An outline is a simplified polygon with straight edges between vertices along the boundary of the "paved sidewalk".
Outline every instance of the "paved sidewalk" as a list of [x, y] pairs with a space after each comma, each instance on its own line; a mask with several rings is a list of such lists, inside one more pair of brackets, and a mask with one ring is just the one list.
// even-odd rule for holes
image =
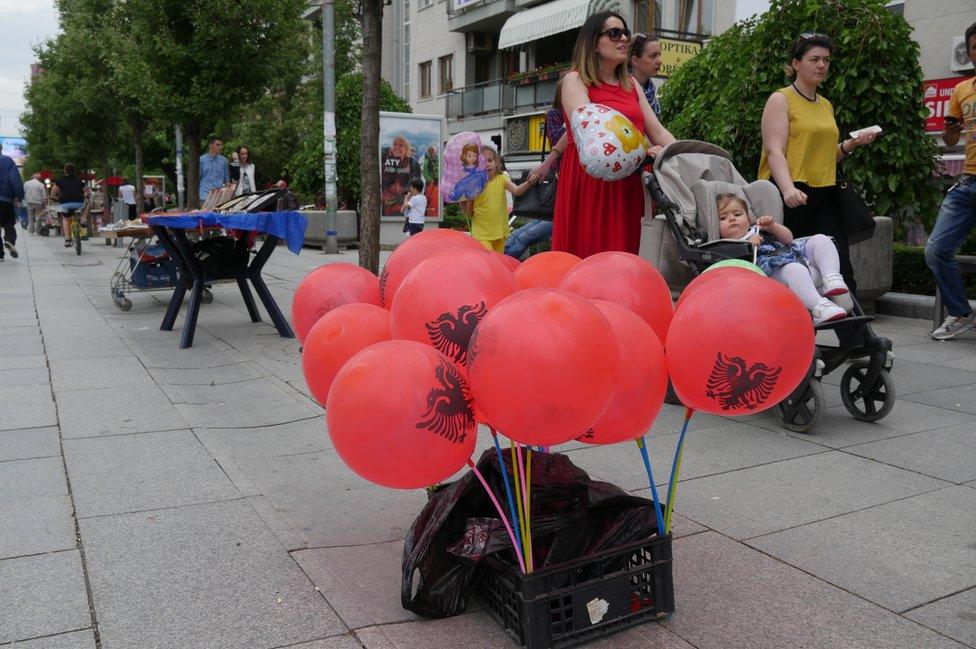
[[[447, 620], [421, 620], [399, 606], [401, 538], [425, 500], [423, 491], [399, 492], [370, 485], [347, 470], [331, 448], [320, 409], [305, 392], [296, 340], [281, 339], [268, 323], [251, 324], [235, 285], [216, 285], [214, 303], [202, 307], [193, 350], [178, 350], [179, 332], [158, 331], [169, 293], [132, 294], [133, 309], [123, 314], [112, 303], [107, 282], [123, 250], [88, 241], [80, 258], [57, 239], [22, 235], [20, 259], [0, 263], [0, 645], [31, 649], [299, 647], [305, 649], [515, 647], [485, 614], [476, 610]], [[883, 317], [876, 328], [895, 341], [897, 405], [881, 424], [863, 424], [848, 417], [836, 389], [840, 371], [825, 379], [828, 408], [813, 435], [786, 433], [770, 415], [734, 420], [696, 414], [689, 429], [677, 504], [674, 576], [677, 612], [667, 621], [633, 629], [588, 646], [606, 648], [950, 648], [976, 645], [976, 333], [949, 343], [932, 342], [925, 321]], [[646, 494], [640, 455], [631, 446], [588, 447], [566, 445], [572, 460], [598, 478]], [[307, 248], [297, 257], [280, 248], [267, 266], [268, 285], [287, 313], [296, 284], [309, 270], [330, 260], [356, 261], [355, 252], [331, 257]], [[682, 413], [667, 405], [649, 437], [656, 477], [666, 479]]]

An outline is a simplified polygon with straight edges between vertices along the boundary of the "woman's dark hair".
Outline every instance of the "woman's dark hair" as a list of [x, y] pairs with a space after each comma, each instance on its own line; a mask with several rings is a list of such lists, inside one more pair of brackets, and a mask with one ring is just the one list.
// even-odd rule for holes
[[629, 52], [628, 61], [634, 56], [639, 57], [643, 55], [645, 46], [651, 42], [656, 42], [659, 40], [656, 34], [652, 34], [634, 33], [631, 38], [631, 44]]
[[970, 43], [970, 39], [976, 36], [976, 23], [974, 23], [966, 29], [964, 36], [965, 45], [968, 51]]
[[76, 166], [72, 163], [66, 163], [64, 166], [64, 171], [65, 175], [75, 175], [77, 170], [76, 171]]
[[[604, 23], [612, 17], [620, 20], [625, 30], [628, 24], [622, 15], [614, 11], [602, 11], [589, 16], [580, 29], [573, 51], [572, 66], [578, 73], [583, 84], [588, 87], [600, 83], [597, 48], [597, 42], [604, 31]], [[615, 70], [615, 76], [625, 90], [630, 90], [630, 78], [628, 70], [628, 61], [623, 61]]]
[[827, 49], [832, 56], [835, 51], [835, 47], [831, 39], [826, 34], [810, 32], [801, 34], [795, 42], [791, 51], [790, 62], [786, 67], [786, 74], [789, 79], [794, 79], [796, 74], [792, 66], [792, 61], [796, 60], [800, 60], [812, 49], [816, 47], [821, 47]]
[[234, 150], [238, 155], [239, 160], [240, 156], [242, 150], [247, 150], [247, 163], [253, 163], [250, 148], [246, 145], [240, 145]]

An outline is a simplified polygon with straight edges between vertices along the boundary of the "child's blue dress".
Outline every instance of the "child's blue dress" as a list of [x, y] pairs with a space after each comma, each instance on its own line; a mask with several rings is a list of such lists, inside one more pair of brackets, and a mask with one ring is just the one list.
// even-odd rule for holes
[[759, 235], [762, 240], [757, 249], [756, 265], [769, 277], [776, 269], [791, 263], [799, 263], [806, 266], [805, 249], [807, 238], [798, 238], [787, 244], [779, 242], [771, 233], [761, 230], [754, 224], [742, 239], [747, 239], [753, 235]]

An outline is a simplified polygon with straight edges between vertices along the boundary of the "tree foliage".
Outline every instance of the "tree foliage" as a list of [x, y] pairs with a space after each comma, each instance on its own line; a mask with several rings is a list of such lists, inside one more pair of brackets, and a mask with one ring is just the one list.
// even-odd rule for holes
[[853, 154], [843, 165], [846, 176], [862, 188], [878, 214], [933, 216], [939, 193], [930, 181], [937, 149], [923, 128], [928, 112], [923, 103], [917, 44], [910, 37], [911, 28], [905, 20], [884, 8], [884, 0], [773, 0], [767, 14], [738, 24], [710, 41], [696, 57], [682, 66], [662, 89], [662, 121], [677, 137], [710, 141], [728, 150], [742, 175], [755, 178], [761, 151], [760, 119], [769, 93], [788, 84], [784, 71], [792, 47], [800, 32], [818, 32], [830, 35], [836, 46], [829, 75], [819, 92], [831, 100], [841, 134], [877, 123], [886, 131], [874, 144]]

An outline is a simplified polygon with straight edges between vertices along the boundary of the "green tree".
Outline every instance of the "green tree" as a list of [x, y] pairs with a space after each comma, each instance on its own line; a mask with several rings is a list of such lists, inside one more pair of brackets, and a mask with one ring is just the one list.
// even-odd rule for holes
[[773, 0], [767, 14], [738, 24], [710, 41], [696, 57], [684, 65], [662, 89], [662, 122], [679, 138], [707, 140], [729, 150], [739, 170], [747, 177], [755, 177], [761, 150], [760, 119], [769, 93], [788, 84], [784, 70], [792, 46], [801, 32], [829, 33], [836, 46], [829, 75], [819, 91], [832, 101], [841, 133], [877, 123], [886, 131], [874, 144], [850, 157], [843, 165], [846, 176], [862, 188], [878, 214], [932, 214], [939, 195], [930, 181], [937, 150], [923, 126], [928, 113], [923, 103], [917, 45], [910, 37], [911, 28], [903, 18], [885, 10], [884, 0]]

